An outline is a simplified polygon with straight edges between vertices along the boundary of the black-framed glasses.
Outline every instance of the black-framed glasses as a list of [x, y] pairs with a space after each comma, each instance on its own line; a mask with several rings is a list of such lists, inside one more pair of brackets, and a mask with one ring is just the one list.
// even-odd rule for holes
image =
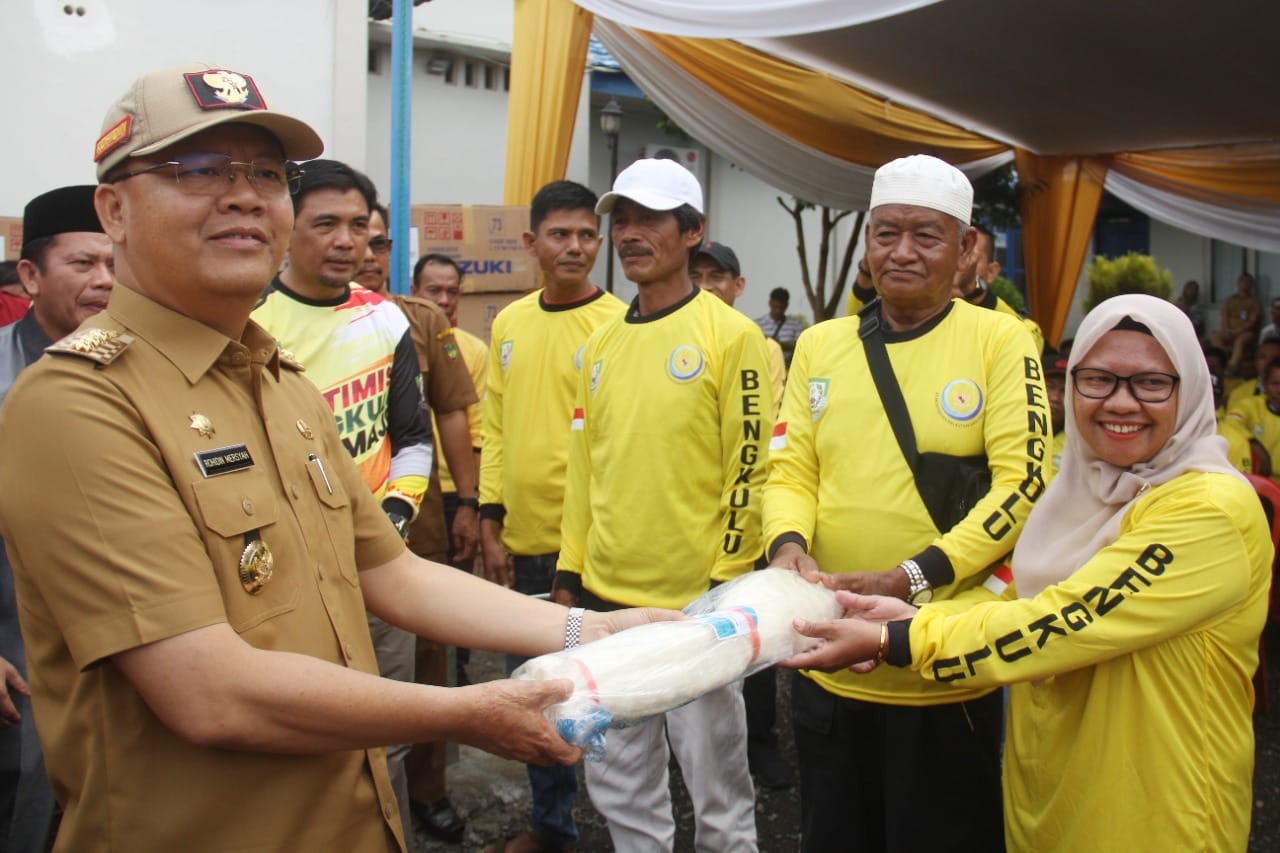
[[226, 154], [195, 153], [180, 156], [172, 160], [116, 175], [108, 183], [115, 183], [143, 174], [170, 170], [175, 181], [184, 192], [203, 195], [219, 195], [227, 190], [229, 184], [234, 181], [237, 169], [243, 169], [248, 182], [262, 197], [275, 197], [295, 194], [298, 190], [303, 172], [297, 163], [277, 158], [259, 158], [248, 162], [236, 161]]
[[370, 250], [377, 255], [386, 254], [391, 251], [393, 244], [393, 240], [389, 238], [381, 236], [370, 238], [368, 245]]
[[1123, 376], [1099, 368], [1077, 367], [1072, 370], [1073, 385], [1077, 393], [1092, 399], [1107, 399], [1114, 394], [1122, 382], [1127, 383], [1131, 395], [1140, 402], [1159, 403], [1167, 401], [1173, 394], [1180, 380], [1178, 376], [1161, 372], [1146, 372]]

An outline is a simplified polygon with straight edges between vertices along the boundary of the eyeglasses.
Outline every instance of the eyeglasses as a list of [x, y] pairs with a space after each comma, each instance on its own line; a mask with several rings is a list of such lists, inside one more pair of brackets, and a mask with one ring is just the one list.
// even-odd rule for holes
[[370, 239], [368, 245], [370, 250], [376, 254], [386, 254], [391, 251], [393, 244], [393, 240], [389, 238], [379, 236]]
[[1180, 380], [1178, 376], [1160, 372], [1147, 372], [1124, 376], [1099, 368], [1076, 367], [1072, 370], [1073, 384], [1076, 391], [1083, 396], [1092, 399], [1107, 399], [1114, 394], [1122, 382], [1127, 383], [1131, 395], [1138, 401], [1148, 403], [1158, 403], [1167, 401], [1173, 394]]
[[201, 195], [220, 195], [234, 182], [237, 169], [243, 168], [248, 182], [263, 198], [295, 194], [299, 187], [303, 170], [294, 162], [271, 158], [256, 159], [249, 162], [234, 161], [228, 155], [201, 153], [180, 156], [172, 160], [124, 173], [111, 178], [108, 183], [116, 183], [139, 175], [170, 169], [176, 183], [185, 192]]

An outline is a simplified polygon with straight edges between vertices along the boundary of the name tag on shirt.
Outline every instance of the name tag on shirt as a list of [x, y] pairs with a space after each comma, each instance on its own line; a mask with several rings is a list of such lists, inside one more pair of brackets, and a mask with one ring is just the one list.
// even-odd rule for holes
[[249, 452], [244, 444], [240, 444], [198, 452], [194, 454], [197, 464], [204, 478], [208, 478], [253, 467], [254, 463]]

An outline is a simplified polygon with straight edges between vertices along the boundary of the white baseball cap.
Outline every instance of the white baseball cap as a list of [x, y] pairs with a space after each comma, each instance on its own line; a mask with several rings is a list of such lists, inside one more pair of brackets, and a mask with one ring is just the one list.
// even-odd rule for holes
[[875, 173], [869, 209], [888, 204], [902, 204], [929, 208], [951, 215], [967, 225], [971, 221], [974, 188], [965, 174], [950, 164], [930, 155], [912, 155], [889, 162], [881, 167]]
[[667, 211], [688, 204], [702, 214], [703, 210], [702, 190], [697, 180], [690, 171], [675, 161], [667, 159], [639, 159], [619, 173], [614, 182], [612, 190], [600, 198], [594, 212], [601, 215], [611, 212], [618, 198], [626, 198], [652, 210]]

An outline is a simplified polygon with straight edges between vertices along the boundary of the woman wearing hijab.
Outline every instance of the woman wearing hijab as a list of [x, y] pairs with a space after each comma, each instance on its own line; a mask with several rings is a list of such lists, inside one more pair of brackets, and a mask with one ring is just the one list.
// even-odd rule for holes
[[1273, 550], [1261, 505], [1250, 485], [1230, 466], [1216, 428], [1210, 380], [1191, 323], [1173, 304], [1141, 294], [1110, 298], [1084, 318], [1068, 367], [1066, 446], [1060, 471], [1032, 511], [1009, 564], [995, 572], [985, 586], [945, 603], [915, 609], [897, 599], [839, 594], [851, 617], [824, 623], [796, 623], [797, 630], [821, 642], [786, 663], [796, 668], [868, 670], [880, 662], [915, 669], [925, 678], [1012, 685], [1004, 764], [1006, 838], [1009, 850], [1245, 850], [1249, 833], [1254, 744], [1251, 717], [1258, 638], [1265, 619]]

